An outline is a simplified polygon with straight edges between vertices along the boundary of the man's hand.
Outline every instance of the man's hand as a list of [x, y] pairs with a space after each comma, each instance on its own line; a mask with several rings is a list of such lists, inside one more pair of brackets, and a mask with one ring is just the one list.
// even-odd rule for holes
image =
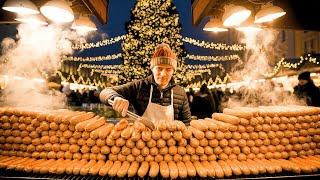
[[120, 97], [115, 97], [114, 101], [112, 106], [114, 110], [118, 112], [124, 117], [126, 116], [128, 109], [129, 105], [129, 101]]

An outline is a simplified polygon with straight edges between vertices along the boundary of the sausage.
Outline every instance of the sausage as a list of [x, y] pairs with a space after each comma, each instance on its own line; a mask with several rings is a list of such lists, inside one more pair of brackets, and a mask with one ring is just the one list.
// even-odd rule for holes
[[90, 138], [95, 140], [99, 138], [99, 134], [102, 130], [103, 131], [107, 130], [108, 125], [106, 124], [104, 124], [104, 125], [96, 129], [91, 132], [90, 133]]
[[72, 160], [68, 159], [66, 160], [64, 160], [64, 164], [60, 166], [58, 166], [56, 170], [56, 174], [61, 174], [65, 173], [67, 167], [71, 166], [73, 162]]
[[86, 113], [74, 116], [75, 117], [70, 118], [70, 124], [75, 126], [77, 124], [86, 120], [93, 118], [95, 115], [93, 112], [86, 112]]
[[125, 129], [128, 125], [129, 124], [127, 120], [126, 119], [122, 119], [115, 125], [114, 129], [115, 127], [115, 130], [120, 131]]
[[271, 161], [264, 159], [262, 159], [262, 161], [269, 165], [271, 167], [273, 167], [276, 173], [281, 173], [282, 171], [282, 169], [280, 165], [272, 163]]
[[154, 178], [158, 176], [160, 167], [159, 168], [159, 164], [156, 162], [152, 161], [148, 163], [150, 164], [149, 176], [152, 178]]
[[128, 139], [130, 138], [134, 130], [135, 129], [131, 126], [127, 126], [123, 131], [122, 129], [121, 136], [122, 138], [127, 140]]
[[119, 161], [115, 161], [112, 166], [108, 172], [108, 175], [111, 177], [113, 177], [117, 175], [117, 173], [121, 166], [121, 162]]
[[225, 176], [228, 177], [232, 176], [232, 171], [230, 167], [225, 161], [219, 160], [218, 163], [223, 170]]
[[270, 164], [265, 161], [264, 162], [262, 158], [261, 160], [259, 159], [254, 159], [254, 161], [263, 165], [266, 169], [269, 174], [274, 174], [275, 173], [275, 169], [272, 165], [271, 167]]
[[10, 170], [15, 169], [17, 165], [26, 161], [28, 161], [29, 158], [22, 158], [22, 159], [15, 161], [14, 161], [11, 163], [7, 165], [7, 169]]
[[103, 117], [99, 117], [101, 118], [95, 119], [91, 121], [85, 125], [85, 131], [90, 132], [106, 124], [106, 119]]
[[149, 142], [147, 141], [151, 140], [151, 132], [148, 130], [144, 131], [143, 131], [141, 135], [142, 140], [146, 142]]
[[[292, 166], [288, 165], [290, 164], [286, 162], [285, 164], [282, 160], [281, 162], [280, 159], [271, 159], [270, 161], [274, 163], [279, 164], [283, 170], [288, 171], [292, 171]], [[288, 160], [283, 160], [286, 161]], [[256, 164], [258, 164], [257, 162]]]
[[193, 136], [199, 140], [203, 139], [205, 136], [204, 132], [201, 131], [191, 126], [188, 127], [188, 128], [192, 133]]
[[223, 111], [224, 114], [232, 115], [238, 117], [242, 118], [249, 119], [253, 117], [253, 113], [248, 111], [240, 110], [236, 109], [224, 108]]
[[231, 115], [220, 113], [214, 113], [212, 114], [212, 118], [214, 118], [216, 120], [231, 124], [236, 125], [238, 125], [240, 123], [240, 119], [238, 117]]
[[130, 166], [130, 162], [126, 161], [124, 161], [121, 166], [118, 172], [117, 173], [117, 177], [121, 178], [125, 176], [128, 172], [128, 170]]
[[241, 161], [241, 163], [242, 163], [248, 167], [251, 172], [251, 174], [256, 175], [260, 174], [259, 173], [259, 170], [256, 168], [258, 167], [256, 167], [251, 163], [247, 160], [245, 161]]
[[223, 178], [224, 176], [224, 172], [221, 166], [215, 161], [210, 161], [211, 166], [214, 168], [215, 172], [215, 176], [218, 178]]
[[47, 161], [43, 163], [39, 166], [38, 166], [35, 168], [33, 170], [34, 173], [39, 173], [43, 174], [48, 173], [49, 169], [49, 167], [50, 167], [55, 164], [55, 160], [53, 159], [49, 159], [51, 160], [45, 160]]
[[283, 164], [287, 164], [291, 169], [291, 171], [298, 174], [301, 173], [301, 168], [297, 165], [289, 160], [280, 159], [277, 161], [279, 161]]
[[177, 131], [182, 131], [186, 129], [186, 128], [185, 124], [181, 121], [177, 120], [173, 121], [176, 123], [176, 127]]
[[178, 178], [179, 175], [178, 168], [175, 162], [173, 161], [169, 161], [168, 164], [169, 169], [170, 173], [170, 177], [171, 179], [175, 179]]
[[[79, 164], [80, 160], [72, 160], [68, 159], [68, 161], [72, 161], [67, 165], [69, 166], [65, 166], [64, 172], [67, 174], [72, 174], [73, 173], [73, 169], [76, 164]], [[81, 161], [87, 161], [83, 159], [82, 159]]]
[[95, 160], [91, 160], [90, 162], [83, 167], [81, 168], [80, 173], [82, 175], [87, 175], [88, 173], [92, 175], [97, 175], [99, 171], [103, 166], [105, 163], [104, 161], [100, 160], [97, 162]]
[[106, 139], [107, 137], [111, 132], [113, 130], [114, 124], [110, 123], [106, 125], [108, 126], [104, 128], [99, 130], [98, 135], [99, 133], [99, 138], [102, 139]]
[[186, 161], [184, 162], [187, 170], [188, 176], [192, 177], [196, 176], [197, 171], [196, 170], [196, 169], [191, 161]]
[[130, 139], [135, 142], [139, 140], [140, 138], [141, 140], [141, 133], [138, 131], [133, 131], [133, 132]]
[[161, 138], [161, 132], [158, 130], [153, 130], [151, 133], [151, 135], [152, 139], [156, 140], [156, 141]]
[[145, 161], [144, 160], [141, 164], [139, 169], [138, 170], [137, 174], [139, 177], [143, 177], [148, 173], [149, 167], [149, 163]]
[[190, 126], [191, 126], [199, 130], [204, 132], [208, 130], [208, 126], [207, 126], [202, 122], [204, 121], [198, 120], [191, 120], [190, 122]]
[[301, 172], [302, 171], [305, 173], [311, 173], [312, 172], [312, 168], [310, 167], [311, 166], [298, 161], [297, 158], [290, 158], [291, 163], [292, 162], [301, 168]]
[[[45, 161], [45, 159], [39, 159], [41, 160], [37, 160], [31, 163], [27, 166], [26, 165], [23, 169], [24, 171], [29, 173], [33, 171], [33, 167], [35, 167], [39, 164]], [[0, 164], [0, 169], [1, 167], [1, 162]]]
[[78, 161], [78, 163], [76, 163], [73, 167], [72, 171], [73, 175], [79, 175], [80, 173], [81, 168], [87, 164], [89, 162], [86, 160], [80, 160], [82, 161]]
[[136, 175], [138, 171], [139, 167], [139, 163], [135, 161], [133, 161], [130, 166], [128, 170], [128, 177], [132, 177]]
[[247, 175], [251, 174], [250, 173], [250, 169], [248, 167], [248, 165], [247, 167], [244, 163], [237, 161], [239, 160], [232, 160], [235, 164], [236, 165], [241, 169], [242, 173], [242, 174]]
[[239, 175], [243, 174], [242, 173], [242, 171], [241, 170], [233, 160], [229, 160], [229, 158], [226, 162], [230, 167], [232, 171], [233, 174], [238, 176]]
[[192, 136], [192, 131], [188, 128], [183, 131], [182, 132], [183, 138], [186, 139], [190, 139]]
[[78, 131], [82, 132], [85, 131], [85, 126], [86, 128], [87, 124], [91, 123], [91, 122], [96, 120], [100, 117], [96, 116], [95, 117], [88, 119], [84, 121], [80, 122], [79, 123], [75, 125], [75, 130]]
[[255, 161], [251, 160], [253, 159], [249, 159], [246, 161], [253, 165], [254, 168], [255, 166], [258, 170], [260, 174], [265, 174], [266, 172], [266, 168], [260, 164]]
[[60, 166], [64, 166], [65, 162], [64, 161], [66, 160], [62, 159], [59, 159], [55, 161], [53, 165], [49, 167], [47, 172], [42, 172], [42, 174], [50, 172], [51, 173], [56, 173], [58, 167]]
[[168, 164], [164, 161], [161, 161], [159, 165], [160, 167], [160, 173], [163, 178], [168, 178], [170, 176], [170, 172]]
[[215, 176], [215, 172], [214, 169], [211, 164], [207, 161], [202, 161], [201, 163], [204, 168], [206, 171], [208, 176], [210, 177], [214, 177]]
[[16, 171], [21, 171], [25, 168], [23, 167], [30, 166], [28, 165], [36, 161], [36, 159], [32, 158], [28, 158], [28, 160], [23, 162], [24, 163], [19, 163], [15, 168]]
[[181, 178], [187, 178], [188, 174], [186, 166], [187, 165], [183, 164], [185, 163], [180, 161], [176, 163], [177, 165], [179, 176]]

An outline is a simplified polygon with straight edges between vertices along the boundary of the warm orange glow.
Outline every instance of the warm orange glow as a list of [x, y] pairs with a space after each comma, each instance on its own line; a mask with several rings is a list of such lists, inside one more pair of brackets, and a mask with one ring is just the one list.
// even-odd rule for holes
[[15, 20], [23, 23], [38, 25], [46, 25], [48, 24], [43, 17], [44, 16], [34, 15], [29, 15], [27, 16], [23, 16], [15, 18]]
[[243, 32], [246, 33], [254, 33], [258, 32], [262, 30], [260, 27], [250, 26], [246, 26], [248, 27], [238, 27], [235, 29]]
[[25, 0], [21, 1], [17, 0], [7, 0], [4, 4], [2, 8], [3, 9], [12, 12], [20, 14], [38, 14], [40, 13], [35, 5], [29, 0]]
[[228, 29], [222, 26], [222, 22], [218, 19], [216, 18], [212, 18], [205, 26], [203, 29], [205, 31], [209, 31], [217, 33], [218, 32], [224, 32], [228, 31]]
[[228, 27], [232, 26], [236, 26], [240, 24], [244, 21], [251, 15], [251, 11], [241, 6], [238, 6], [230, 5], [225, 7], [225, 12], [222, 18], [223, 24], [224, 26]]
[[62, 0], [52, 0], [48, 2], [45, 5], [40, 8], [41, 13], [46, 17], [51, 20], [58, 23], [65, 23], [72, 22], [74, 19], [74, 15], [72, 10], [66, 2]]
[[253, 23], [261, 23], [270, 22], [280, 17], [285, 15], [286, 13], [283, 9], [277, 6], [273, 6], [272, 4], [268, 4], [264, 6], [263, 6], [261, 10], [257, 13], [255, 17], [255, 22]]

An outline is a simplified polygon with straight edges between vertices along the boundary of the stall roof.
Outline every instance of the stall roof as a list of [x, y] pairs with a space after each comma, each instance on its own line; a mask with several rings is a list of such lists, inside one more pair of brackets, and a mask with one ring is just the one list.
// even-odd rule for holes
[[[319, 21], [320, 17], [318, 1], [316, 0], [308, 0], [304, 1], [300, 0], [271, 0], [273, 4], [279, 6], [285, 10], [287, 14], [267, 26], [276, 28], [285, 29], [308, 30], [320, 31], [320, 25]], [[192, 0], [192, 21], [194, 25], [199, 25], [202, 20], [206, 17], [211, 15], [220, 16], [223, 12], [223, 6], [229, 4], [243, 5], [254, 12], [254, 14], [258, 11], [261, 5], [259, 4], [270, 2], [270, 0]]]
[[[67, 0], [70, 4], [71, 7], [75, 14], [91, 14], [97, 17], [97, 19], [101, 22], [99, 23], [105, 24], [107, 23], [108, 15], [108, 4], [109, 0]], [[0, 9], [0, 23], [14, 23], [14, 20], [15, 14], [6, 11], [1, 8]], [[32, 0], [32, 2], [36, 4], [39, 8], [41, 6], [49, 0]], [[0, 1], [0, 7], [2, 7], [5, 2], [6, 1]]]

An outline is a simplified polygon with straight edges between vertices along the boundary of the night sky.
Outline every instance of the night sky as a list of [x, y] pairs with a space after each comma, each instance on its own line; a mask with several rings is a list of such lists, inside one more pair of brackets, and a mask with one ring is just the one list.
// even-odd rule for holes
[[[109, 15], [107, 24], [103, 25], [100, 24], [97, 19], [95, 19], [98, 29], [98, 33], [99, 35], [88, 41], [90, 42], [94, 42], [102, 39], [106, 37], [110, 38], [126, 34], [125, 26], [126, 22], [130, 21], [131, 15], [131, 9], [135, 6], [136, 1], [132, 0], [110, 0], [108, 13]], [[191, 0], [173, 0], [174, 5], [175, 5], [180, 16], [180, 24], [182, 25], [182, 29], [181, 33], [183, 37], [190, 37], [196, 39], [212, 42], [216, 42], [235, 43], [232, 39], [228, 38], [231, 32], [225, 32], [217, 34], [210, 32], [206, 32], [202, 30], [204, 26], [209, 19], [208, 17], [203, 19], [203, 21], [197, 26], [192, 25], [192, 7]], [[78, 55], [82, 56], [96, 56], [112, 54], [119, 53], [121, 52], [121, 42], [119, 42], [114, 44], [98, 48], [91, 49], [85, 50]], [[231, 52], [221, 51], [217, 51], [194, 46], [186, 43], [185, 42], [185, 46], [188, 53], [198, 55], [223, 55], [228, 54]], [[120, 60], [115, 61], [120, 64], [122, 61]], [[106, 64], [113, 63], [109, 61], [110, 62], [105, 62]], [[192, 64], [195, 62], [187, 61]]]
[[[93, 18], [98, 28], [97, 35], [90, 38], [87, 42], [95, 42], [106, 38], [110, 38], [126, 34], [125, 26], [126, 22], [130, 21], [131, 15], [131, 10], [134, 6], [136, 2], [135, 0], [109, 0], [108, 19], [107, 24], [101, 24], [95, 17]], [[174, 5], [175, 5], [180, 16], [180, 24], [182, 25], [182, 29], [181, 33], [183, 37], [190, 37], [195, 39], [207, 41], [212, 42], [223, 42], [229, 44], [235, 43], [233, 39], [229, 37], [233, 34], [234, 36], [234, 31], [225, 32], [216, 34], [211, 32], [206, 32], [202, 30], [203, 27], [209, 19], [208, 17], [203, 19], [201, 23], [197, 26], [192, 25], [192, 7], [191, 0], [173, 0]], [[80, 53], [75, 53], [75, 56], [95, 56], [108, 55], [122, 52], [121, 51], [121, 41], [112, 45], [104, 46], [99, 48], [87, 49]], [[186, 50], [189, 54], [200, 55], [226, 55], [232, 53], [227, 51], [217, 51], [210, 49], [206, 49], [188, 44], [184, 42]], [[14, 37], [17, 32], [15, 25], [0, 25], [0, 41], [6, 37]], [[112, 64], [119, 64], [123, 61], [119, 59], [120, 60], [113, 61]], [[98, 63], [101, 64], [107, 64], [111, 62], [109, 60], [108, 62]], [[191, 64], [195, 63], [192, 61], [187, 61]]]

